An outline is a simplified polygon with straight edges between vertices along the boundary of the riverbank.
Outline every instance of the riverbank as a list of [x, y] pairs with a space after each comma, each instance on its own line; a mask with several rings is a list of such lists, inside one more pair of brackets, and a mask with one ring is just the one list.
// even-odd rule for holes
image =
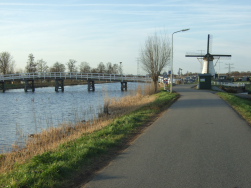
[[[88, 124], [87, 122], [73, 126], [67, 126], [62, 129], [52, 129], [50, 133], [47, 132], [43, 138], [36, 135], [34, 141], [30, 146], [41, 152], [32, 156], [30, 151], [26, 149], [17, 151], [11, 154], [0, 155], [1, 172], [0, 179], [0, 187], [61, 187], [64, 185], [71, 185], [73, 180], [78, 183], [78, 177], [89, 179], [88, 178], [91, 172], [102, 165], [106, 159], [111, 157], [117, 152], [127, 145], [132, 138], [139, 133], [142, 128], [149, 124], [149, 122], [169, 104], [177, 98], [178, 94], [171, 94], [163, 91], [155, 95], [143, 96], [139, 93], [133, 100], [128, 97], [124, 99], [124, 106], [118, 105], [118, 101], [108, 101], [109, 115], [102, 117], [103, 119]], [[40, 149], [42, 144], [41, 141], [50, 143], [44, 149]], [[133, 112], [125, 111], [130, 109], [125, 106], [130, 104], [134, 107]], [[50, 142], [52, 137], [59, 142], [52, 144]], [[144, 100], [144, 105], [138, 102]], [[119, 111], [122, 116], [115, 113]], [[65, 137], [65, 141], [60, 140]], [[112, 118], [107, 118], [107, 116]]]

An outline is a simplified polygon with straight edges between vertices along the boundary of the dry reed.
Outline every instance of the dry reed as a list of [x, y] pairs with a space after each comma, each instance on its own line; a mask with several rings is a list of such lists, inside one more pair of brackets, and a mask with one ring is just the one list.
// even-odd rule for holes
[[45, 130], [38, 134], [31, 135], [32, 138], [29, 138], [27, 142], [26, 147], [22, 149], [16, 145], [13, 149], [13, 152], [0, 155], [0, 173], [9, 172], [17, 163], [21, 164], [29, 160], [34, 156], [41, 154], [48, 151], [52, 151], [56, 149], [60, 145], [67, 142], [72, 141], [76, 139], [81, 137], [85, 133], [90, 133], [94, 131], [98, 130], [110, 124], [114, 118], [124, 115], [154, 101], [155, 97], [156, 96], [150, 95], [154, 93], [154, 86], [148, 86], [143, 89], [139, 87], [135, 96], [128, 96], [118, 99], [105, 97], [104, 113], [97, 118], [92, 121], [84, 122], [79, 122], [75, 124], [64, 124], [59, 127], [55, 127]]

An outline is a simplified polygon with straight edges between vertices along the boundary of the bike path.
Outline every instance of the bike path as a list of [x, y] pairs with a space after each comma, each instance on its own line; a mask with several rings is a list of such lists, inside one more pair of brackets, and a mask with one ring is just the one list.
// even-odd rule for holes
[[206, 91], [193, 89], [188, 85], [174, 86], [174, 90], [180, 93], [181, 97], [168, 110], [163, 113], [161, 117], [145, 130], [143, 134], [138, 137], [137, 140], [106, 167], [97, 174], [92, 181], [83, 186], [85, 188], [176, 188], [247, 188], [251, 187], [251, 126], [244, 120], [224, 101], [210, 91]]

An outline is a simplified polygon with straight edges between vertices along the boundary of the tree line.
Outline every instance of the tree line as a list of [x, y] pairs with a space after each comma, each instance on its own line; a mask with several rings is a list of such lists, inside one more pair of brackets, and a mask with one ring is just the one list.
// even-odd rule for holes
[[28, 59], [25, 66], [24, 70], [21, 70], [15, 71], [15, 62], [13, 58], [9, 52], [1, 52], [0, 55], [0, 74], [11, 74], [24, 72], [28, 73], [37, 72], [64, 72], [67, 70], [68, 72], [72, 72], [93, 73], [97, 73], [118, 74], [123, 74], [122, 67], [122, 63], [118, 64], [113, 64], [109, 62], [105, 64], [102, 62], [99, 63], [96, 68], [92, 68], [89, 63], [85, 62], [82, 62], [78, 65], [76, 60], [72, 59], [68, 59], [70, 60], [64, 64], [59, 62], [55, 62], [52, 66], [48, 66], [46, 61], [42, 59], [35, 61], [35, 57], [32, 53], [28, 55]]
[[[170, 41], [166, 34], [162, 35], [162, 34], [155, 33], [155, 34], [146, 38], [145, 43], [142, 47], [140, 51], [139, 58], [139, 62], [141, 63], [141, 67], [152, 79], [155, 87], [155, 91], [157, 91], [158, 83], [158, 77], [166, 66], [170, 63], [171, 55], [171, 48]], [[88, 62], [81, 62], [79, 66], [77, 66], [77, 60], [71, 59], [65, 64], [58, 62], [54, 63], [50, 68], [46, 62], [42, 59], [35, 61], [33, 54], [29, 54], [27, 63], [25, 68], [25, 72], [64, 72], [67, 68], [69, 72], [98, 73], [119, 74], [123, 74], [122, 67], [122, 63], [118, 64], [113, 64], [109, 62], [105, 64], [101, 61], [96, 68], [91, 68]], [[14, 72], [14, 62], [12, 56], [7, 52], [2, 52], [0, 55], [0, 74], [8, 74]]]
[[[236, 71], [232, 71], [234, 72], [226, 73], [221, 73], [219, 74], [218, 72], [218, 75], [224, 75], [228, 77], [238, 77], [236, 78], [241, 77], [251, 77], [251, 71], [240, 71], [242, 72]], [[202, 74], [197, 72], [191, 73], [193, 72], [188, 72], [184, 74], [181, 75], [184, 76], [195, 76], [199, 74]]]
[[240, 71], [234, 71], [227, 74], [228, 75], [234, 77], [250, 77], [251, 75], [251, 71], [246, 71], [248, 72], [243, 71], [239, 72]]

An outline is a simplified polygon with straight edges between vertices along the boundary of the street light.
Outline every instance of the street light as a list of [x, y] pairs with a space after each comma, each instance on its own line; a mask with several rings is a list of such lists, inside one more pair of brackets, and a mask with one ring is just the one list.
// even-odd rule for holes
[[189, 30], [191, 29], [185, 29], [177, 31], [172, 34], [172, 51], [171, 66], [171, 70], [170, 83], [171, 81], [170, 86], [170, 93], [172, 93], [173, 81], [173, 35], [176, 33], [180, 32], [184, 32]]
[[123, 81], [123, 76], [122, 78], [123, 73], [122, 68], [122, 62], [120, 62], [119, 72], [121, 77], [121, 81]]

